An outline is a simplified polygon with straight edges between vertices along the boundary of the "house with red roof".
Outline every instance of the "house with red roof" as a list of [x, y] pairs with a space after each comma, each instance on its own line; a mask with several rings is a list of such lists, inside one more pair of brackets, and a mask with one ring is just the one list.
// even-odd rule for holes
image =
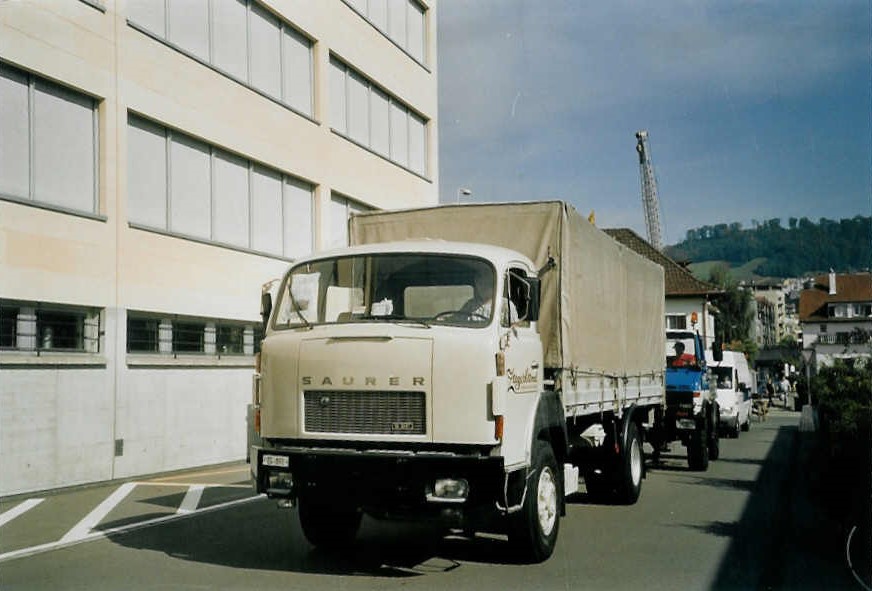
[[803, 349], [813, 351], [812, 362], [815, 368], [831, 365], [835, 359], [872, 358], [872, 273], [841, 274], [831, 273], [816, 277], [807, 288], [800, 293], [799, 308]]

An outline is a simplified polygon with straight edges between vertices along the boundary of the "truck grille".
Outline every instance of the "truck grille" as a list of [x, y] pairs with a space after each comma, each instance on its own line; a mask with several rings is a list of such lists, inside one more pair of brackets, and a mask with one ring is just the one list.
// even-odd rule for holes
[[418, 435], [425, 434], [425, 394], [421, 392], [322, 391], [304, 391], [305, 430], [309, 432], [392, 435]]

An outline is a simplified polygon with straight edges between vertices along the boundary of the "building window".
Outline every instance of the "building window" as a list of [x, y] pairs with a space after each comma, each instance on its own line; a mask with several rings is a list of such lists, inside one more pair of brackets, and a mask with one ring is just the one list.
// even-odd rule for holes
[[0, 348], [5, 349], [11, 349], [16, 347], [17, 339], [17, 320], [19, 309], [17, 306], [5, 305], [0, 302]]
[[128, 352], [144, 353], [155, 353], [159, 352], [159, 334], [160, 320], [156, 318], [140, 318], [128, 316], [127, 325], [127, 348]]
[[423, 64], [425, 60], [426, 34], [426, 9], [415, 0], [346, 0], [346, 3], [405, 51], [418, 62]]
[[37, 352], [99, 353], [100, 313], [98, 309], [42, 303], [19, 303], [0, 301], [0, 349]]
[[171, 316], [165, 317], [151, 313], [129, 311], [127, 321], [127, 353], [155, 354], [170, 357], [190, 355], [239, 356], [252, 355], [258, 351], [263, 334], [261, 324], [215, 319], [203, 319]]
[[251, 87], [309, 117], [313, 115], [313, 42], [257, 2], [242, 0], [132, 0], [128, 4], [130, 22], [197, 59], [212, 66], [238, 82]]
[[427, 120], [413, 111], [406, 105], [336, 58], [330, 57], [330, 108], [331, 126], [334, 131], [362, 146], [422, 176], [427, 174], [428, 149], [427, 134]]
[[348, 224], [350, 217], [354, 214], [372, 210], [372, 208], [335, 192], [331, 196], [329, 215], [329, 223], [330, 231], [328, 248], [344, 247], [349, 245]]
[[206, 353], [205, 340], [206, 323], [196, 322], [174, 321], [172, 325], [172, 349], [173, 353]]
[[248, 160], [131, 114], [128, 118], [128, 177], [129, 221], [134, 224], [223, 245], [291, 258], [303, 256], [312, 252], [313, 228], [313, 188], [310, 184]]
[[93, 98], [0, 63], [0, 141], [0, 196], [47, 205], [70, 211], [97, 214], [97, 103]]
[[666, 330], [683, 330], [687, 329], [687, 320], [686, 315], [672, 314], [666, 314]]

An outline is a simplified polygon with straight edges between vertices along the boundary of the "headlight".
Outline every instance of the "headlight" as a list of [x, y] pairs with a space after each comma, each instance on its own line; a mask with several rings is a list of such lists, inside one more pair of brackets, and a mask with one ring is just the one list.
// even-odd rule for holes
[[428, 487], [426, 497], [429, 502], [463, 503], [469, 495], [469, 484], [467, 480], [463, 479], [437, 479], [433, 484], [432, 487]]

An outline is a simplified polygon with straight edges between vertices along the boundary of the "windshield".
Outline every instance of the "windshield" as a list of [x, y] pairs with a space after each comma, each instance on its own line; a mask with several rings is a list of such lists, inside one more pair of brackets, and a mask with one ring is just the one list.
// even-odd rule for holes
[[485, 260], [471, 257], [435, 254], [376, 254], [333, 258], [300, 265], [292, 269], [280, 294], [275, 324], [276, 328], [355, 322], [409, 322], [426, 325], [443, 324], [470, 326], [486, 326], [491, 320], [496, 279], [494, 268]]
[[733, 387], [732, 378], [733, 371], [731, 367], [725, 366], [717, 366], [712, 368], [713, 375], [716, 379], [717, 388], [722, 389], [729, 389]]
[[667, 351], [667, 367], [681, 367], [698, 366], [699, 363], [696, 355], [694, 337], [689, 333], [685, 335], [668, 336], [666, 349]]

